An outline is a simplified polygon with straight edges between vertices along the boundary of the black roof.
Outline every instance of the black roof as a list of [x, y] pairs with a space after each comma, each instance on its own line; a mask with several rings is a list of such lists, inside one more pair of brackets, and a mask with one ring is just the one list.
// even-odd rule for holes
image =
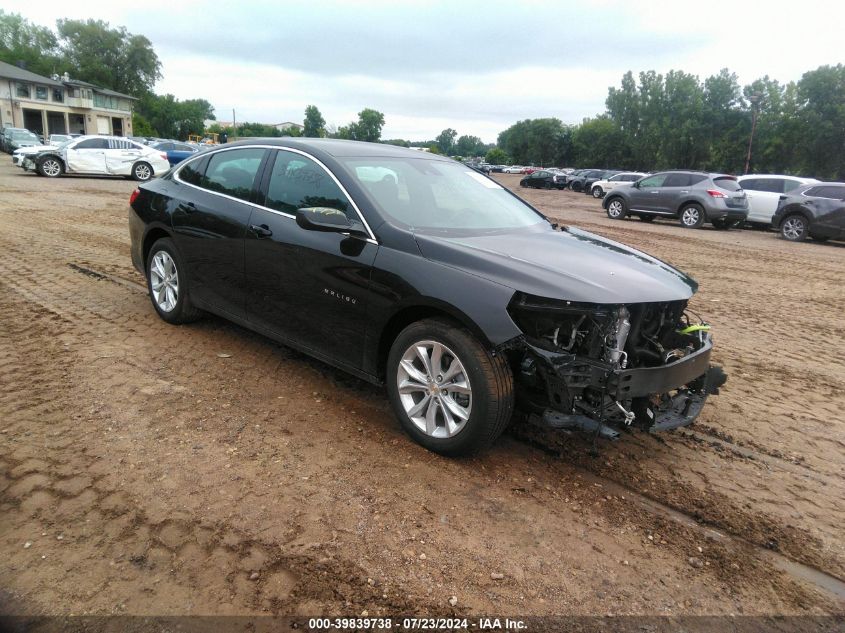
[[226, 145], [231, 146], [252, 145], [256, 144], [314, 150], [319, 151], [334, 157], [388, 157], [405, 158], [409, 157], [452, 162], [452, 159], [438, 155], [384, 143], [376, 143], [336, 139], [292, 137], [272, 137], [268, 138], [257, 137], [240, 140]]

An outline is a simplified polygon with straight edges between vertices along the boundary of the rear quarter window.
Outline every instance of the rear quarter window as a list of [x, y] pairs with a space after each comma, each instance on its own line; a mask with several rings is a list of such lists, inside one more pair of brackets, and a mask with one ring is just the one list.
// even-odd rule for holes
[[738, 191], [742, 189], [739, 183], [735, 178], [725, 177], [718, 177], [713, 179], [714, 184], [718, 187], [725, 190], [730, 191]]

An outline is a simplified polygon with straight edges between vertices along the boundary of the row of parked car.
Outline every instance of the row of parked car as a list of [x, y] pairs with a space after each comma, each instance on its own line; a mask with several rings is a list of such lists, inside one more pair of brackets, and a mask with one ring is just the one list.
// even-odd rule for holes
[[802, 241], [809, 238], [819, 241], [845, 238], [845, 183], [820, 181], [815, 179], [780, 175], [747, 175], [738, 177], [724, 174], [679, 170], [654, 173], [629, 183], [620, 183], [605, 194], [602, 205], [610, 219], [620, 220], [633, 215], [644, 221], [652, 221], [658, 217], [678, 219], [684, 228], [699, 228], [707, 222], [719, 230], [747, 224], [775, 228], [788, 241]]
[[166, 139], [151, 139], [140, 137], [118, 137], [98, 135], [51, 135], [48, 143], [27, 144], [12, 150], [12, 162], [26, 171], [32, 171], [44, 177], [56, 177], [66, 174], [115, 175], [129, 177], [142, 182], [166, 172], [174, 165], [207, 147]]

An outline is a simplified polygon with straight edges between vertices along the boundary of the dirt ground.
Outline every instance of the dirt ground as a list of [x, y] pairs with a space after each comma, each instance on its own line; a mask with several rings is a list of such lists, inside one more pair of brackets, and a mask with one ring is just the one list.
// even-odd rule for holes
[[[383, 391], [215, 317], [179, 328], [158, 319], [128, 258], [127, 203], [134, 184], [124, 180], [68, 177], [52, 181], [22, 172], [0, 155], [0, 586], [7, 614], [466, 614], [808, 614], [843, 613], [845, 568], [845, 319], [845, 246], [833, 244], [790, 244], [764, 231], [683, 230], [673, 222], [609, 221], [597, 201], [578, 193], [551, 191], [524, 192], [526, 198], [550, 216], [653, 253], [692, 274], [702, 284], [690, 307], [714, 325], [716, 356], [730, 379], [693, 427], [655, 437], [638, 432], [599, 446], [599, 457], [589, 456], [589, 439], [544, 431], [518, 420], [490, 452], [471, 459], [447, 460], [411, 444], [391, 415]], [[517, 189], [517, 176], [497, 176]]]

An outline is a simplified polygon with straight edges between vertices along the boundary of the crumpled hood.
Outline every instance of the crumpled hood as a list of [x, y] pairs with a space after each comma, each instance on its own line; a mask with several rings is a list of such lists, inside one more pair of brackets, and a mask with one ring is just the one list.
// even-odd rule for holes
[[610, 304], [674, 301], [688, 299], [699, 287], [691, 277], [664, 262], [637, 250], [588, 232], [573, 228], [554, 230], [545, 225], [539, 229], [520, 230], [508, 233], [463, 237], [447, 237], [415, 232], [415, 238], [424, 257], [502, 284], [515, 290], [542, 297], [583, 302]]

